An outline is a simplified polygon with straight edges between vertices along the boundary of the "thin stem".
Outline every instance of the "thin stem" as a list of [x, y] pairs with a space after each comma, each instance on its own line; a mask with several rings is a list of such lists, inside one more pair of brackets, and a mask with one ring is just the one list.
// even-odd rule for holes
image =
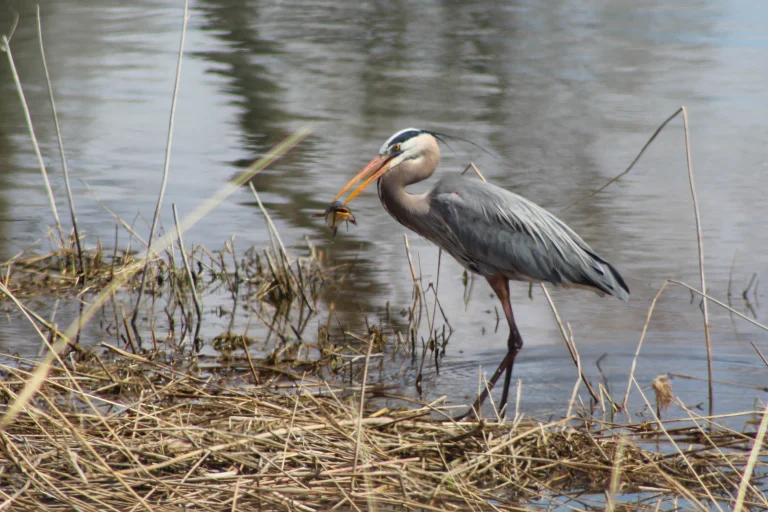
[[172, 203], [172, 207], [174, 222], [176, 227], [179, 247], [184, 265], [191, 289], [197, 317], [197, 322], [193, 339], [193, 346], [197, 351], [198, 343], [198, 338], [201, 326], [202, 310], [201, 304], [192, 274], [184, 246], [181, 227], [178, 218], [176, 205]]
[[374, 338], [374, 334], [370, 334], [368, 342], [368, 346], [363, 374], [363, 378], [361, 386], [361, 392], [356, 428], [356, 436], [352, 474], [352, 484], [354, 487], [355, 478], [357, 473], [357, 469], [359, 458], [362, 430], [362, 421], [364, 413], [364, 409], [366, 388], [370, 359], [372, 352]]
[[[691, 156], [687, 111], [685, 107], [681, 107], [683, 118], [688, 175], [691, 193], [694, 209], [699, 257], [699, 266], [701, 286], [702, 293], [707, 293], [704, 265], [704, 251], [699, 208], [694, 183], [694, 177]], [[713, 382], [712, 355], [707, 297], [704, 295], [702, 298], [707, 356], [708, 376], [709, 414], [713, 415]]]
[[62, 246], [64, 245], [61, 222], [57, 210], [53, 194], [48, 176], [43, 159], [35, 133], [30, 113], [12, 55], [9, 40], [4, 34], [2, 38], [4, 46], [4, 50], [7, 55], [11, 71], [18, 94], [21, 102], [27, 125], [43, 178], [47, 196], [55, 221]]
[[10, 30], [7, 35], [7, 40], [5, 40], [4, 46], [0, 47], [0, 51], [5, 51], [16, 30], [20, 18], [19, 14], [14, 8], [8, 7], [9, 10], [13, 13], [14, 19]]
[[[169, 119], [168, 132], [162, 182], [158, 198], [150, 231], [147, 248], [147, 256], [151, 258], [153, 240], [159, 217], [166, 188], [169, 171], [170, 159], [174, 129], [175, 115], [179, 89], [187, 27], [189, 17], [188, 12], [188, 0], [185, 0], [182, 27], [176, 73]], [[147, 259], [144, 268], [134, 311], [131, 320], [131, 325], [139, 341], [141, 339], [137, 329], [136, 324], [140, 308], [140, 304], [145, 287], [149, 259]]]
[[599, 193], [628, 173], [634, 167], [646, 150], [659, 134], [666, 126], [670, 122], [682, 111], [684, 107], [681, 107], [671, 115], [658, 127], [639, 152], [627, 168], [621, 173], [617, 175], [598, 189], [586, 195], [564, 207], [561, 211], [567, 210], [585, 200]]
[[741, 482], [739, 486], [736, 502], [734, 508], [734, 512], [740, 512], [743, 508], [747, 490], [751, 476], [760, 453], [768, 426], [768, 407], [767, 405], [762, 415], [762, 420], [758, 429], [748, 461], [745, 467]]
[[572, 344], [567, 332], [561, 319], [558, 311], [543, 282], [539, 284], [546, 297], [557, 322], [562, 335], [574, 363], [590, 395], [596, 404], [600, 402], [599, 398], [591, 384], [581, 369], [580, 360], [575, 348]]
[[[249, 186], [260, 208], [263, 213], [268, 224], [269, 232], [273, 233], [280, 247], [281, 256], [287, 263], [288, 257], [287, 252], [278, 231], [265, 207], [263, 205], [253, 183], [249, 182]], [[276, 248], [273, 243], [273, 249], [277, 252]]]
[[669, 282], [665, 280], [653, 299], [648, 310], [646, 318], [631, 366], [627, 389], [622, 404], [622, 408], [626, 411], [628, 399], [631, 389], [631, 385], [634, 378], [634, 374], [639, 356], [648, 328], [652, 316], [657, 302]]
[[62, 165], [66, 190], [74, 233], [81, 273], [85, 274], [85, 269], [81, 244], [77, 222], [76, 212], [71, 189], [66, 158], [63, 146], [63, 142], [55, 103], [51, 80], [44, 50], [40, 11], [40, 7], [36, 5], [38, 39], [47, 85], [52, 111]]

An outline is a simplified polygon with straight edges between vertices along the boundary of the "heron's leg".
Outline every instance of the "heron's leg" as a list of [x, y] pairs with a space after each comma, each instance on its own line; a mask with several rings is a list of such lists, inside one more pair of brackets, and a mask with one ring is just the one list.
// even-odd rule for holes
[[[509, 280], [502, 276], [494, 276], [487, 279], [492, 288], [501, 302], [508, 324], [510, 332], [508, 338], [508, 351], [497, 372], [499, 376], [493, 375], [497, 378], [500, 377], [500, 371], [505, 371], [505, 376], [502, 396], [497, 409], [501, 411], [507, 402], [513, 367], [516, 356], [524, 344], [516, 325], [509, 297]], [[489, 384], [491, 388], [496, 384], [493, 379]]]
[[468, 412], [458, 418], [461, 419], [473, 413], [476, 415], [490, 391], [495, 385], [502, 373], [506, 373], [503, 391], [501, 400], [499, 404], [499, 411], [503, 408], [507, 401], [513, 366], [516, 356], [523, 345], [523, 341], [515, 322], [509, 298], [509, 289], [508, 285], [509, 281], [506, 277], [500, 276], [494, 276], [486, 278], [501, 302], [506, 317], [509, 325], [510, 331], [508, 339], [508, 352], [496, 370], [485, 388]]

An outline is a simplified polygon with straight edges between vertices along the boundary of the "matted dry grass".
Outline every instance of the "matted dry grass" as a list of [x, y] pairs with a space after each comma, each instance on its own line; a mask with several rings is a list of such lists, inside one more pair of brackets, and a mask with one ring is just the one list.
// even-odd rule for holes
[[[304, 329], [327, 275], [315, 257], [285, 258], [285, 249], [250, 250], [237, 259], [231, 245], [212, 253], [203, 248], [187, 251], [195, 271], [185, 275], [174, 264], [173, 248], [147, 267], [152, 276], [149, 294], [168, 305], [148, 310], [180, 326], [156, 337], [164, 343], [135, 345], [125, 314], [115, 320], [114, 340], [99, 347], [70, 346], [70, 352], [57, 358], [37, 395], [0, 437], [0, 510], [404, 510], [629, 509], [730, 510], [738, 505], [767, 509], [764, 436], [768, 421], [758, 410], [725, 417], [702, 417], [675, 402], [687, 417], [638, 423], [609, 421], [584, 412], [545, 423], [520, 416], [505, 421], [455, 422], [444, 400], [422, 405], [407, 397], [381, 402], [382, 388], [364, 386], [372, 349], [385, 350], [383, 334], [373, 326], [346, 350], [332, 349], [328, 330], [319, 329], [317, 343], [288, 339]], [[9, 297], [35, 296], [43, 290], [52, 295], [87, 297], [132, 262], [129, 257], [89, 257], [89, 276], [68, 271], [71, 253], [18, 258], [6, 264], [5, 284]], [[222, 355], [218, 365], [198, 365], [196, 348], [183, 342], [204, 319], [193, 314], [193, 292], [211, 293], [222, 289], [234, 304], [248, 302], [259, 319], [275, 329], [277, 347], [262, 360], [240, 350], [250, 341], [232, 328], [210, 341]], [[4, 413], [29, 381], [37, 363], [0, 354], [0, 414]], [[655, 408], [643, 394], [649, 412], [663, 410], [674, 398], [659, 378]], [[316, 359], [296, 359], [290, 347], [313, 345]], [[49, 344], [61, 333], [33, 313]], [[381, 408], [390, 403], [403, 403], [401, 410]], [[285, 321], [268, 320], [281, 311]], [[740, 432], [728, 427], [742, 423]]]
[[[550, 509], [568, 498], [568, 507], [649, 510], [677, 505], [682, 509], [732, 508], [756, 433], [736, 432], [705, 418], [675, 429], [676, 422], [617, 425], [582, 418], [542, 423], [518, 417], [513, 422], [450, 422], [450, 409], [438, 402], [394, 411], [369, 404], [359, 415], [359, 393], [256, 361], [249, 372], [203, 376], [113, 349], [103, 357], [53, 368], [39, 396], [0, 437], [0, 509], [25, 510], [298, 510], [489, 510]], [[0, 367], [4, 377], [0, 383], [3, 402], [13, 400], [30, 374], [22, 362]], [[745, 490], [746, 504], [765, 508], [764, 466]], [[754, 411], [745, 415], [745, 420], [754, 420]], [[760, 446], [758, 456], [768, 455]]]
[[[768, 421], [758, 410], [724, 417], [702, 417], [675, 402], [686, 417], [637, 423], [608, 421], [585, 411], [549, 422], [518, 416], [508, 421], [456, 422], [443, 399], [426, 405], [405, 397], [398, 401], [379, 387], [364, 387], [372, 350], [388, 351], [383, 333], [375, 325], [345, 348], [336, 348], [327, 325], [314, 336], [300, 337], [312, 315], [317, 314], [320, 289], [331, 282], [310, 245], [308, 258], [294, 258], [276, 244], [269, 250], [247, 250], [241, 258], [230, 244], [213, 253], [201, 247], [183, 252], [190, 262], [180, 268], [175, 247], [149, 262], [151, 307], [147, 314], [168, 318], [142, 345], [123, 311], [104, 327], [111, 340], [100, 347], [73, 345], [55, 361], [35, 398], [0, 435], [0, 510], [402, 510], [630, 509], [728, 510], [739, 506], [767, 509], [764, 435]], [[88, 273], [76, 273], [70, 248], [49, 254], [16, 258], [3, 265], [6, 298], [76, 295], [85, 301], [134, 262], [127, 253], [87, 252]], [[196, 345], [183, 340], [196, 339], [205, 314], [195, 314], [195, 300], [221, 292], [231, 300], [232, 321], [228, 330], [208, 341], [221, 355], [216, 365], [198, 365]], [[237, 304], [245, 304], [275, 335], [275, 349], [260, 360], [241, 350], [253, 340], [232, 327]], [[0, 355], [0, 414], [4, 414], [29, 382], [38, 362]], [[631, 377], [649, 412], [664, 410], [674, 398], [663, 378], [654, 384], [656, 408]], [[48, 347], [62, 336], [56, 327], [18, 302], [36, 323]], [[407, 333], [414, 334], [427, 292], [417, 293]], [[119, 292], [132, 300], [137, 277]], [[309, 346], [314, 358], [295, 356]], [[621, 405], [602, 403], [603, 410], [615, 411]], [[381, 407], [392, 403], [404, 404], [398, 411]], [[728, 426], [745, 425], [738, 432]]]

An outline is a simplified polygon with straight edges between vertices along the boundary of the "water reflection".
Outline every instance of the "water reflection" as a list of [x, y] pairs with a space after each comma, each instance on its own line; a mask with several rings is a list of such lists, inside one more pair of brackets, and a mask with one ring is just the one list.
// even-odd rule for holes
[[[222, 50], [214, 52], [197, 52], [198, 56], [215, 64], [214, 72], [225, 77], [228, 86], [225, 91], [240, 110], [238, 117], [244, 144], [255, 155], [260, 155], [274, 144], [291, 133], [289, 121], [296, 121], [287, 111], [282, 93], [285, 79], [274, 74], [267, 64], [290, 55], [278, 40], [262, 37], [259, 29], [263, 21], [262, 8], [254, 4], [243, 9], [242, 2], [218, 2], [202, 5], [198, 8], [205, 20], [201, 28], [226, 43]], [[328, 200], [306, 193], [312, 179], [308, 174], [318, 157], [318, 136], [310, 138], [283, 159], [278, 165], [259, 174], [253, 180], [254, 186], [268, 197], [264, 206], [294, 227], [318, 240], [318, 249], [329, 252], [330, 239], [324, 227], [313, 217], [314, 213], [325, 210]], [[327, 300], [332, 301], [342, 316], [343, 323], [358, 329], [363, 321], [360, 312], [374, 310], [373, 301], [383, 289], [372, 277], [373, 262], [365, 256], [367, 244], [340, 238], [333, 250], [342, 254], [333, 264], [349, 267], [350, 271], [343, 291], [328, 290]], [[238, 166], [248, 165], [250, 160], [234, 162]], [[256, 207], [256, 201], [248, 201], [249, 206]], [[302, 116], [309, 121], [312, 116]]]

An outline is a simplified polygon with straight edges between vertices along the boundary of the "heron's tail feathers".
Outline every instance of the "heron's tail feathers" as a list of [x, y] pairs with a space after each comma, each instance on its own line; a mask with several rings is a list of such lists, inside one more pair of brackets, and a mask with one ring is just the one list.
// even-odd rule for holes
[[583, 273], [584, 282], [580, 283], [596, 288], [602, 292], [616, 297], [626, 302], [629, 301], [630, 291], [625, 281], [618, 271], [610, 264], [592, 252], [588, 253], [595, 261], [596, 265], [588, 272]]

